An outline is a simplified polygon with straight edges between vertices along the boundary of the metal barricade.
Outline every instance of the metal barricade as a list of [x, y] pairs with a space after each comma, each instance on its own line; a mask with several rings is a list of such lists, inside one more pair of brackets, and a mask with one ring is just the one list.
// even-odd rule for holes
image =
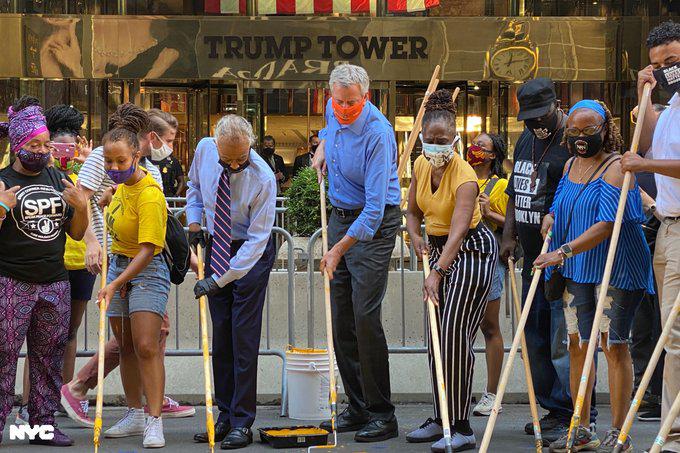
[[[402, 225], [398, 235], [400, 256], [391, 259], [391, 271], [398, 271], [400, 290], [400, 334], [398, 340], [388, 345], [389, 354], [420, 354], [427, 353], [427, 315], [424, 309], [422, 319], [422, 343], [418, 342], [409, 344], [407, 331], [406, 286], [407, 275], [415, 273], [422, 275], [413, 246], [406, 241], [406, 228]], [[287, 277], [287, 345], [296, 346], [298, 343], [295, 330], [295, 284], [296, 264], [295, 249], [292, 235], [282, 226], [277, 225], [271, 230], [277, 244], [287, 243], [285, 247], [277, 247], [275, 263], [271, 275], [285, 273]], [[314, 291], [316, 278], [320, 278], [314, 249], [321, 234], [320, 228], [308, 240], [306, 246], [306, 255], [300, 264], [306, 264], [308, 298], [307, 303], [307, 336], [306, 347], [315, 348], [315, 298]], [[272, 340], [272, 324], [270, 315], [271, 301], [268, 287], [263, 314], [263, 344], [259, 351], [259, 355], [279, 357], [282, 361], [281, 382], [281, 416], [287, 415], [288, 390], [285, 375], [286, 362], [285, 345], [276, 346]], [[180, 342], [180, 336], [175, 334], [174, 347], [166, 349], [166, 355], [172, 357], [201, 356], [202, 352], [200, 342], [200, 323], [197, 348], [183, 348]], [[183, 218], [186, 210], [186, 198], [167, 198], [169, 209], [176, 218]], [[182, 327], [193, 327], [180, 325], [180, 298], [178, 286], [174, 285], [174, 332], [178, 333]], [[80, 357], [93, 355], [96, 351], [88, 346], [88, 321], [86, 312], [81, 333], [84, 337], [83, 348], [76, 353]], [[514, 320], [514, 312], [510, 298], [510, 291], [505, 290], [505, 317]], [[285, 213], [285, 199], [279, 199], [282, 205], [276, 208], [277, 215]], [[476, 353], [485, 352], [485, 348], [475, 348]], [[285, 258], [279, 255], [280, 250], [287, 254]], [[512, 326], [513, 335], [515, 330], [513, 321]]]
[[[272, 230], [272, 236], [280, 236], [281, 240], [275, 242], [287, 244], [287, 255], [285, 267], [277, 267], [276, 263], [284, 258], [279, 257], [279, 248], [277, 248], [274, 268], [271, 273], [286, 272], [288, 281], [287, 298], [287, 313], [288, 319], [287, 344], [295, 346], [296, 342], [295, 337], [294, 317], [295, 309], [294, 293], [295, 265], [293, 239], [289, 232], [276, 226]], [[272, 347], [270, 313], [270, 292], [268, 288], [263, 311], [264, 335], [264, 348], [260, 347], [259, 356], [276, 356], [282, 360], [281, 383], [281, 416], [287, 416], [287, 382], [285, 377], [286, 357], [284, 349]], [[166, 348], [165, 355], [171, 357], [197, 357], [202, 356], [200, 322], [198, 326], [198, 334], [197, 348], [181, 348], [179, 332], [181, 327], [180, 322], [180, 293], [178, 285], [172, 285], [171, 295], [174, 291], [174, 329], [175, 335], [174, 348]], [[83, 348], [77, 351], [77, 357], [90, 357], [97, 353], [96, 349], [90, 349], [88, 334], [88, 318], [86, 309], [80, 334], [83, 336]], [[167, 198], [169, 210], [175, 217], [180, 218], [186, 212], [186, 198]], [[285, 208], [277, 208], [277, 214], [285, 212]], [[109, 327], [108, 335], [109, 339], [111, 334]], [[196, 303], [192, 299], [189, 303]], [[195, 308], [198, 312], [198, 303]], [[185, 232], [189, 228], [185, 226]]]

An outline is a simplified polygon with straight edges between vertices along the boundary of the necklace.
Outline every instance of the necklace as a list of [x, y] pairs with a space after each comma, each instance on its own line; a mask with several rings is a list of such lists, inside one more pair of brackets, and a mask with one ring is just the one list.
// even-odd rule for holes
[[594, 162], [584, 170], [582, 168], [582, 162], [583, 161], [579, 160], [579, 176], [578, 183], [580, 184], [582, 181], [585, 174], [589, 172], [591, 168], [595, 165], [596, 162]]
[[536, 136], [534, 135], [532, 142], [532, 151], [531, 155], [532, 161], [532, 171], [530, 181], [530, 190], [533, 192], [535, 188], [539, 165], [541, 164], [548, 151], [552, 145], [557, 135], [557, 131], [561, 129], [564, 118], [563, 119], [563, 115], [560, 119], [559, 124], [557, 128], [552, 134], [550, 141], [544, 150], [542, 154], [537, 162], [535, 160], [535, 150]]

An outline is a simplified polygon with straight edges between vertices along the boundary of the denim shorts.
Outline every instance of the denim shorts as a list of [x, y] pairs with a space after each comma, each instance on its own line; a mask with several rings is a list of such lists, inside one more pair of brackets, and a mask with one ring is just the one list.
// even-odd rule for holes
[[[170, 272], [164, 259], [160, 253], [154, 257], [147, 267], [129, 282], [126, 297], [121, 299], [120, 292], [116, 292], [109, 305], [107, 312], [109, 317], [128, 317], [131, 313], [143, 311], [156, 313], [161, 317], [165, 315], [170, 288]], [[107, 282], [111, 282], [123, 272], [132, 259], [121, 255], [111, 255], [107, 277]]]
[[[624, 344], [629, 342], [631, 328], [634, 316], [638, 306], [644, 296], [645, 290], [625, 290], [609, 286], [605, 302], [603, 314], [599, 328], [600, 333], [608, 333], [608, 344]], [[576, 283], [567, 278], [563, 304], [568, 333], [569, 335], [578, 333], [581, 342], [589, 341], [593, 325], [600, 286], [595, 284]]]
[[498, 259], [493, 277], [492, 282], [487, 300], [487, 302], [493, 301], [499, 299], [502, 294], [507, 267]]

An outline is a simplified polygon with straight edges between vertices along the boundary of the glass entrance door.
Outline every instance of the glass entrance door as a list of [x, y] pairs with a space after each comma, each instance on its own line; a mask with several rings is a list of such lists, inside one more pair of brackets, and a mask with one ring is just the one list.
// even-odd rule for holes
[[[244, 115], [252, 124], [258, 139], [258, 149], [264, 137], [269, 135], [275, 138], [276, 152], [283, 158], [289, 177], [282, 187], [287, 188], [292, 178], [295, 158], [308, 152], [309, 137], [319, 132], [325, 125], [325, 114], [326, 104], [330, 96], [327, 82], [244, 82]], [[370, 100], [387, 116], [388, 87], [386, 83], [371, 82]]]
[[149, 85], [142, 85], [140, 89], [141, 102], [144, 109], [156, 108], [172, 114], [177, 118], [179, 125], [174, 144], [174, 155], [181, 163], [186, 174], [189, 169], [197, 143], [203, 137], [209, 135], [209, 107], [208, 90], [201, 87], [168, 87]]

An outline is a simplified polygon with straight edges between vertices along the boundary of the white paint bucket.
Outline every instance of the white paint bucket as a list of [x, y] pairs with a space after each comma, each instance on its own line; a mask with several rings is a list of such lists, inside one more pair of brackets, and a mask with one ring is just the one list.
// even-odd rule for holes
[[329, 395], [329, 363], [327, 350], [290, 348], [286, 352], [286, 377], [288, 385], [288, 411], [290, 419], [303, 420], [325, 420], [330, 418]]

